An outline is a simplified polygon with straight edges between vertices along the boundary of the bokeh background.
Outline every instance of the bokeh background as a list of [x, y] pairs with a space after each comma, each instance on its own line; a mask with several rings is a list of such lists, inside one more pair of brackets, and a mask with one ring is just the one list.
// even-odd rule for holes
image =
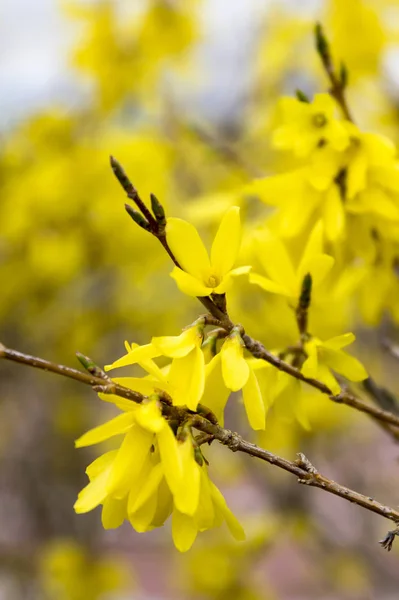
[[[232, 203], [240, 203], [247, 234], [268, 215], [266, 206], [237, 192], [252, 177], [281, 170], [286, 163], [270, 146], [277, 99], [300, 88], [308, 94], [326, 90], [326, 82], [313, 47], [312, 29], [316, 20], [323, 22], [337, 57], [345, 59], [350, 75], [349, 100], [360, 127], [399, 139], [399, 2], [392, 0], [273, 1], [269, 0], [118, 0], [101, 1], [3, 0], [0, 7], [0, 339], [9, 346], [75, 367], [77, 349], [103, 365], [122, 355], [124, 339], [145, 344], [152, 335], [176, 334], [202, 312], [198, 304], [180, 294], [169, 277], [170, 264], [154, 240], [130, 221], [123, 208], [124, 197], [108, 165], [111, 152], [121, 161], [145, 200], [152, 191], [163, 203], [169, 215], [192, 219], [210, 239], [220, 216]], [[116, 412], [79, 384], [12, 364], [0, 364], [0, 600], [198, 599], [273, 600], [396, 600], [399, 588], [398, 547], [388, 555], [376, 544], [390, 526], [378, 517], [324, 493], [298, 486], [291, 476], [215, 445], [207, 451], [213, 475], [249, 534], [247, 543], [233, 543], [224, 531], [204, 533], [186, 556], [173, 549], [168, 529], [138, 535], [127, 524], [115, 531], [102, 531], [99, 513], [77, 516], [72, 508], [77, 493], [85, 484], [84, 469], [96, 453], [91, 449], [74, 450], [74, 439]], [[271, 417], [266, 432], [258, 436], [249, 431], [239, 402], [230, 402], [226, 425], [291, 459], [301, 450], [329, 477], [397, 507], [398, 447], [372, 421], [317, 395], [308, 401], [309, 430], [296, 421]], [[334, 306], [314, 322], [320, 336], [355, 329], [360, 341], [355, 350], [375, 379], [398, 393], [397, 364], [381, 347], [383, 337], [395, 340], [399, 311], [380, 305], [373, 316], [361, 314], [361, 303], [348, 296], [334, 298]], [[232, 317], [273, 349], [290, 342], [293, 328], [276, 302], [239, 281], [230, 300]]]

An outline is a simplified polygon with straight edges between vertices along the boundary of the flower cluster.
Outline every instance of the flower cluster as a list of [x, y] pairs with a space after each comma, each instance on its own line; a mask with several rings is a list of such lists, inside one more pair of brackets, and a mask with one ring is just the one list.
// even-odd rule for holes
[[245, 537], [243, 529], [229, 509], [221, 493], [209, 478], [206, 464], [200, 449], [196, 447], [189, 429], [183, 427], [173, 432], [172, 424], [163, 417], [159, 400], [156, 396], [152, 396], [140, 405], [127, 401], [123, 406], [124, 411], [112, 420], [89, 431], [76, 441], [76, 447], [88, 446], [105, 441], [114, 436], [123, 435], [123, 441], [118, 449], [106, 452], [89, 465], [86, 472], [91, 482], [80, 492], [74, 508], [77, 513], [85, 513], [102, 504], [102, 523], [105, 529], [118, 527], [127, 519], [137, 532], [144, 532], [163, 525], [172, 514], [172, 534], [176, 548], [183, 552], [191, 547], [198, 532], [219, 526], [225, 521], [234, 538], [241, 540]]
[[[278, 149], [290, 152], [294, 159], [294, 168], [283, 173], [255, 180], [246, 187], [245, 191], [277, 209], [268, 221], [274, 236], [290, 243], [308, 238], [316, 224], [322, 222], [324, 242], [332, 255], [340, 258], [340, 269], [349, 264], [360, 264], [364, 267], [362, 280], [359, 284], [360, 308], [366, 321], [373, 324], [377, 323], [387, 308], [396, 320], [398, 313], [394, 299], [398, 288], [393, 267], [398, 250], [397, 235], [399, 228], [399, 165], [394, 144], [387, 138], [379, 134], [361, 131], [352, 121], [338, 118], [336, 102], [327, 94], [317, 94], [311, 102], [304, 99], [283, 98], [280, 103], [280, 122], [273, 134], [272, 143]], [[375, 277], [384, 279], [382, 294], [374, 294], [376, 287], [373, 283]], [[268, 291], [277, 291], [254, 274], [251, 280], [264, 287], [268, 285]], [[266, 273], [273, 268], [264, 260]], [[278, 253], [282, 257], [281, 244]]]
[[[206, 461], [193, 436], [189, 415], [196, 412], [212, 412], [221, 425], [224, 421], [224, 410], [231, 392], [241, 392], [249, 423], [254, 430], [265, 429], [267, 411], [270, 405], [290, 396], [292, 413], [307, 427], [295, 400], [301, 393], [299, 381], [279, 371], [265, 361], [253, 358], [246, 348], [241, 325], [205, 331], [210, 324], [206, 316], [200, 317], [177, 336], [154, 337], [145, 345], [125, 343], [126, 354], [105, 367], [105, 371], [137, 365], [146, 373], [140, 377], [116, 377], [111, 380], [143, 395], [141, 405], [104, 392], [99, 394], [102, 399], [113, 403], [123, 412], [112, 420], [84, 434], [75, 444], [79, 447], [100, 443], [116, 435], [125, 435], [120, 448], [104, 453], [87, 468], [90, 483], [80, 493], [74, 509], [79, 513], [87, 512], [102, 503], [102, 521], [105, 528], [117, 527], [127, 519], [138, 533], [161, 526], [172, 513], [172, 532], [175, 545], [181, 552], [189, 549], [199, 532], [219, 525], [224, 521], [237, 539], [244, 539], [243, 530], [227, 506], [222, 494], [209, 479]], [[169, 219], [166, 226], [168, 243], [177, 265], [171, 274], [180, 289], [190, 295], [207, 296], [211, 299], [224, 298], [224, 292], [232, 283], [232, 275], [249, 272], [249, 267], [234, 268], [240, 245], [239, 208], [233, 207], [225, 215], [214, 240], [210, 259], [195, 228], [181, 219]], [[307, 281], [305, 313], [309, 306], [312, 279], [316, 287], [326, 278], [335, 261], [322, 250], [323, 224], [319, 221], [313, 229], [298, 264], [294, 264], [281, 241], [265, 232], [258, 236], [258, 250], [268, 277], [250, 273], [249, 280], [270, 292], [287, 297], [301, 308], [304, 294], [304, 281]], [[300, 328], [301, 344], [291, 354], [305, 376], [317, 378], [328, 386], [333, 394], [339, 394], [340, 387], [331, 369], [356, 382], [367, 376], [363, 366], [340, 349], [354, 340], [352, 333], [322, 342]], [[163, 415], [161, 399], [172, 406], [183, 407], [187, 412], [184, 422], [169, 420]], [[168, 360], [162, 367], [157, 359]], [[263, 372], [262, 384], [257, 377]]]

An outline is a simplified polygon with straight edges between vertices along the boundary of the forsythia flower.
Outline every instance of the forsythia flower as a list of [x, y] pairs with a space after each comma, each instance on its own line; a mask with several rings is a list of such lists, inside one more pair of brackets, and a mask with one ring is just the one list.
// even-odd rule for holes
[[334, 395], [340, 394], [340, 386], [333, 374], [331, 373], [331, 369], [342, 375], [351, 381], [362, 381], [368, 377], [367, 373], [365, 369], [358, 359], [344, 352], [342, 348], [352, 343], [355, 339], [354, 333], [347, 333], [330, 339], [323, 342], [318, 339], [313, 337], [305, 343], [305, 350], [308, 356], [302, 366], [302, 372], [305, 376], [317, 379], [325, 383], [331, 390]]
[[[334, 242], [343, 236], [345, 228], [345, 213], [340, 194], [340, 190], [335, 180], [338, 170], [332, 173], [332, 166], [336, 161], [331, 158], [331, 164], [324, 165], [318, 161], [317, 166], [305, 166], [290, 172], [261, 179], [255, 180], [246, 188], [246, 193], [258, 196], [265, 203], [279, 208], [278, 212], [272, 218], [274, 227], [282, 237], [292, 238], [302, 233], [309, 224], [321, 219], [327, 239]], [[322, 152], [323, 148], [316, 152]]]
[[222, 294], [228, 290], [232, 282], [232, 276], [248, 272], [250, 267], [241, 267], [233, 269], [239, 252], [241, 237], [239, 207], [232, 207], [227, 211], [222, 220], [213, 242], [210, 258], [195, 227], [182, 219], [174, 218], [167, 219], [166, 233], [168, 243], [181, 268], [175, 267], [170, 275], [176, 282], [181, 291], [191, 296], [208, 296], [213, 293]]
[[[152, 379], [144, 380], [143, 384], [137, 382], [136, 387], [137, 391], [147, 394], [148, 384], [152, 380], [154, 390], [158, 387], [168, 393], [173, 399], [174, 405], [185, 405], [192, 410], [196, 410], [199, 401], [203, 393], [205, 381], [205, 365], [204, 356], [201, 348], [204, 327], [202, 321], [188, 328], [179, 336], [154, 337], [149, 345], [127, 347], [128, 353], [113, 363], [105, 367], [106, 371], [120, 367], [139, 363], [147, 371]], [[173, 359], [168, 372], [164, 373], [152, 359], [160, 356], [165, 356]], [[142, 384], [147, 387], [143, 390]], [[131, 380], [131, 385], [135, 385]]]
[[399, 166], [396, 160], [396, 152], [394, 144], [388, 139], [381, 135], [359, 132], [352, 142], [346, 170], [346, 192], [347, 202], [346, 209], [350, 212], [356, 214], [368, 214], [388, 220], [399, 222]]
[[257, 254], [268, 277], [253, 273], [249, 273], [249, 282], [259, 285], [263, 289], [269, 292], [283, 295], [295, 299], [299, 297], [304, 276], [309, 273], [312, 277], [312, 289], [317, 288], [324, 280], [330, 271], [334, 263], [334, 259], [330, 256], [323, 253], [323, 233], [322, 224], [319, 220], [313, 229], [297, 266], [295, 267], [283, 242], [268, 231], [264, 231], [257, 239]]
[[136, 531], [143, 532], [163, 525], [172, 512], [172, 533], [175, 545], [182, 552], [190, 548], [198, 532], [218, 526], [224, 521], [236, 539], [244, 539], [245, 535], [240, 525], [227, 506], [220, 492], [210, 480], [201, 456], [201, 465], [196, 461], [192, 439], [188, 434], [182, 442], [177, 439], [167, 421], [162, 415], [157, 397], [152, 397], [145, 403], [125, 407], [125, 412], [106, 423], [88, 432], [76, 441], [76, 446], [81, 447], [96, 444], [116, 435], [124, 434], [124, 439], [119, 449], [108, 452], [96, 459], [86, 470], [90, 482], [79, 494], [74, 507], [77, 513], [86, 513], [102, 503], [102, 521], [104, 528], [117, 528], [127, 519]]
[[336, 104], [329, 94], [316, 94], [311, 103], [303, 102], [295, 98], [287, 97], [280, 99], [280, 109], [283, 123], [275, 131], [272, 139], [274, 147], [284, 150], [293, 150], [296, 155], [303, 158], [309, 156], [321, 142], [329, 144], [333, 149], [342, 152], [349, 144], [350, 123], [337, 120], [334, 115], [336, 111]]
[[244, 358], [243, 352], [244, 348], [244, 344], [238, 331], [233, 330], [224, 342], [220, 352], [220, 357], [222, 373], [224, 382], [227, 388], [233, 391], [242, 390], [244, 404], [250, 425], [254, 430], [265, 429], [266, 410], [257, 378], [249, 360]]

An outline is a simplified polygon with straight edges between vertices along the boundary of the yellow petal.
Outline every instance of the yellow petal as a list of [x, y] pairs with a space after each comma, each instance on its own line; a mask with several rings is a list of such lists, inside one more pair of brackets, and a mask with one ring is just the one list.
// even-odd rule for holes
[[264, 231], [261, 238], [258, 238], [257, 251], [258, 258], [260, 259], [268, 277], [274, 282], [296, 294], [296, 277], [292, 262], [285, 245], [282, 241], [268, 231]]
[[175, 218], [167, 218], [166, 234], [169, 247], [183, 270], [200, 280], [206, 277], [210, 269], [210, 264], [208, 254], [196, 229], [193, 225], [181, 219]]
[[120, 527], [124, 521], [127, 517], [126, 502], [126, 498], [122, 499], [106, 498], [103, 504], [102, 514], [101, 516], [102, 524], [104, 529], [114, 529]]
[[[114, 404], [116, 407], [125, 412], [129, 412], [136, 409], [138, 405], [134, 402], [125, 398], [120, 397], [115, 395], [106, 393], [98, 392], [98, 397], [103, 401]], [[113, 381], [117, 381], [114, 378]]]
[[[161, 370], [152, 358], [145, 358], [142, 360], [138, 361], [139, 366], [141, 367], [150, 374], [156, 379], [162, 381], [167, 381]], [[139, 345], [134, 343], [130, 345], [125, 341], [125, 347], [128, 353], [139, 347]]]
[[235, 516], [228, 507], [226, 502], [222, 494], [218, 488], [210, 480], [210, 488], [212, 497], [217, 509], [221, 512], [224, 519], [233, 537], [238, 541], [244, 541], [246, 538], [246, 536], [243, 528]]
[[326, 193], [325, 196], [323, 208], [323, 221], [324, 223], [326, 236], [328, 240], [333, 242], [341, 238], [344, 234], [346, 218], [344, 208], [337, 185], [332, 185]]
[[251, 182], [244, 191], [246, 194], [259, 196], [260, 199], [267, 204], [274, 206], [281, 206], [287, 198], [294, 198], [303, 191], [305, 181], [304, 177], [305, 173], [305, 169], [297, 169], [297, 170], [282, 174], [260, 179], [256, 179]]
[[204, 279], [199, 279], [188, 273], [187, 273], [176, 267], [175, 267], [170, 275], [176, 282], [179, 289], [184, 293], [190, 296], [197, 297], [205, 296], [209, 296], [213, 292], [213, 288], [207, 286], [204, 282], [203, 284]]
[[[322, 254], [324, 246], [323, 243], [323, 224], [320, 219], [315, 225], [312, 230], [310, 234], [301, 258], [301, 263], [305, 261], [309, 260], [309, 258], [315, 255]], [[303, 270], [300, 266], [298, 270]]]
[[284, 286], [256, 273], [250, 273], [249, 278], [249, 282], [257, 285], [267, 292], [279, 294], [284, 295], [291, 295], [291, 290]]
[[336, 108], [335, 102], [334, 101], [329, 94], [323, 93], [319, 93], [315, 95], [311, 104], [312, 113], [320, 113], [324, 114], [328, 118], [333, 118], [334, 113]]
[[138, 425], [149, 432], [157, 433], [167, 426], [167, 422], [162, 415], [162, 413], [159, 402], [155, 399], [148, 402], [144, 403], [139, 406], [139, 410], [135, 412], [135, 420]]
[[200, 492], [200, 468], [194, 458], [194, 453], [191, 439], [187, 438], [184, 442], [179, 445], [179, 452], [181, 457], [183, 472], [183, 476], [180, 485], [174, 494], [174, 502], [177, 509], [182, 513], [193, 516], [198, 507]]
[[301, 369], [302, 373], [307, 377], [312, 378], [316, 378], [318, 374], [318, 370], [319, 366], [318, 361], [318, 354], [317, 347], [313, 340], [305, 344], [305, 349], [308, 355], [308, 358], [304, 362]]
[[303, 232], [316, 209], [323, 200], [323, 194], [310, 186], [311, 185], [307, 185], [302, 194], [297, 193], [291, 198], [290, 202], [285, 205], [283, 210], [278, 214], [278, 231], [283, 237], [292, 238]]
[[193, 518], [181, 513], [175, 508], [173, 512], [172, 521], [172, 535], [175, 546], [180, 552], [185, 552], [191, 548], [197, 536], [198, 531]]
[[323, 343], [323, 347], [329, 348], [333, 350], [338, 350], [351, 344], [356, 340], [354, 333], [347, 333], [342, 335], [331, 338]]
[[308, 273], [310, 273], [312, 278], [312, 289], [318, 287], [325, 279], [330, 272], [334, 264], [334, 258], [326, 254], [320, 254], [311, 257], [300, 266], [303, 268], [303, 272], [298, 274], [298, 293], [300, 291], [304, 276]]
[[200, 400], [203, 394], [205, 383], [205, 361], [203, 353], [199, 347], [195, 347], [189, 354], [182, 358], [177, 358], [173, 359], [169, 374], [169, 380], [170, 384], [174, 390], [172, 397], [175, 405], [185, 405], [190, 409], [195, 411]]
[[173, 508], [173, 498], [170, 490], [167, 484], [165, 479], [162, 479], [158, 487], [157, 494], [157, 505], [155, 513], [153, 519], [151, 523], [151, 527], [161, 527], [165, 522], [168, 518], [172, 512]]
[[116, 435], [119, 435], [127, 432], [132, 426], [134, 422], [134, 411], [123, 413], [101, 425], [88, 431], [75, 441], [75, 446], [76, 448], [88, 446], [96, 444], [108, 439]]
[[229, 274], [234, 276], [238, 276], [240, 275], [249, 273], [252, 268], [252, 266], [250, 265], [243, 265], [245, 266], [237, 267], [231, 270]]
[[221, 351], [221, 361], [223, 378], [227, 387], [233, 391], [237, 391], [245, 385], [249, 377], [250, 368], [243, 356], [243, 347], [237, 335], [233, 335], [228, 337], [224, 342]]
[[323, 355], [323, 359], [330, 368], [339, 373], [351, 381], [361, 381], [367, 378], [368, 375], [364, 367], [359, 360], [352, 356], [341, 350], [330, 350], [329, 348], [323, 347], [322, 351]]
[[264, 430], [266, 420], [265, 407], [258, 381], [254, 372], [250, 369], [248, 381], [242, 389], [243, 395], [243, 399], [246, 412], [250, 425], [255, 430]]
[[336, 379], [328, 367], [324, 364], [320, 363], [318, 369], [317, 378], [324, 383], [331, 391], [333, 395], [338, 395], [341, 391], [340, 386]]
[[229, 272], [228, 274], [223, 277], [218, 285], [213, 289], [213, 293], [219, 294], [223, 294], [229, 292], [233, 284], [234, 280], [232, 274], [232, 272]]
[[139, 425], [134, 425], [126, 435], [123, 442], [113, 463], [108, 482], [107, 483], [107, 492], [117, 498], [123, 497], [132, 486], [134, 487], [135, 481], [139, 476], [141, 471], [148, 456], [154, 440], [154, 434], [142, 429]]
[[364, 190], [367, 184], [367, 180], [366, 176], [367, 172], [367, 156], [365, 150], [360, 146], [350, 161], [346, 179], [346, 190], [347, 198], [351, 199], [357, 195], [360, 191]]
[[138, 533], [142, 533], [151, 529], [152, 529], [151, 523], [152, 523], [154, 516], [156, 512], [157, 502], [157, 498], [156, 494], [152, 494], [147, 500], [139, 509], [129, 515], [129, 520], [132, 526]]
[[210, 481], [206, 467], [204, 466], [200, 468], [200, 495], [198, 509], [195, 515], [195, 519], [196, 525], [199, 531], [203, 531], [215, 526], [215, 520], [216, 516], [215, 509], [211, 493]]
[[78, 494], [78, 498], [74, 505], [75, 512], [79, 514], [89, 512], [103, 502], [107, 495], [107, 491], [106, 486], [111, 467], [109, 467], [92, 481]]
[[222, 375], [221, 364], [221, 358], [220, 353], [217, 353], [206, 366], [206, 380], [203, 398], [202, 402], [214, 413], [220, 425], [223, 427], [224, 423], [224, 410], [231, 391], [226, 386]]
[[236, 206], [233, 206], [227, 211], [222, 220], [215, 236], [211, 251], [211, 270], [220, 278], [227, 274], [233, 267], [236, 261], [239, 251], [241, 240], [240, 209]]
[[157, 497], [158, 488], [164, 475], [162, 463], [159, 463], [153, 467], [145, 479], [140, 489], [132, 489], [129, 495], [128, 512], [130, 518], [132, 514], [139, 510], [150, 498], [152, 496]]
[[172, 493], [178, 491], [182, 479], [183, 471], [181, 457], [178, 450], [178, 443], [174, 434], [169, 425], [157, 433], [157, 440], [161, 459], [164, 471], [165, 478]]
[[110, 466], [117, 454], [117, 450], [113, 450], [103, 454], [93, 461], [86, 469], [86, 473], [90, 481], [101, 474], [102, 472]]
[[179, 336], [175, 336], [153, 337], [151, 343], [159, 350], [162, 355], [173, 358], [177, 357], [179, 358], [186, 355], [196, 346], [200, 346], [202, 341], [202, 334], [197, 325], [186, 330]]
[[104, 370], [107, 371], [124, 366], [136, 364], [144, 360], [151, 359], [160, 355], [159, 351], [151, 344], [140, 346], [133, 348], [130, 352], [119, 359], [113, 363], [104, 367]]

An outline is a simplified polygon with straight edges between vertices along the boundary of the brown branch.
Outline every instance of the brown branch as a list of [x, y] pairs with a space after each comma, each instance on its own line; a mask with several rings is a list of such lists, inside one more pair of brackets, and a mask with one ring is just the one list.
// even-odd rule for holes
[[[297, 461], [290, 461], [243, 439], [240, 435], [222, 427], [199, 414], [195, 414], [181, 406], [172, 406], [167, 403], [163, 403], [163, 411], [165, 415], [180, 422], [186, 421], [188, 417], [191, 426], [207, 435], [201, 437], [201, 442], [210, 441], [215, 439], [233, 451], [238, 451], [257, 458], [288, 472], [297, 477], [299, 483], [318, 488], [351, 502], [392, 521], [399, 524], [399, 512], [391, 507], [386, 506], [370, 497], [359, 493], [336, 482], [321, 474], [317, 470], [303, 454], [299, 452]], [[100, 387], [102, 392], [116, 395], [137, 402], [142, 402], [146, 397], [125, 387], [100, 377], [94, 376], [63, 365], [56, 364], [40, 358], [24, 354], [0, 344], [0, 357], [9, 360], [43, 370], [65, 376], [95, 388]], [[391, 549], [393, 539], [397, 534], [395, 530], [388, 533], [383, 547]]]

